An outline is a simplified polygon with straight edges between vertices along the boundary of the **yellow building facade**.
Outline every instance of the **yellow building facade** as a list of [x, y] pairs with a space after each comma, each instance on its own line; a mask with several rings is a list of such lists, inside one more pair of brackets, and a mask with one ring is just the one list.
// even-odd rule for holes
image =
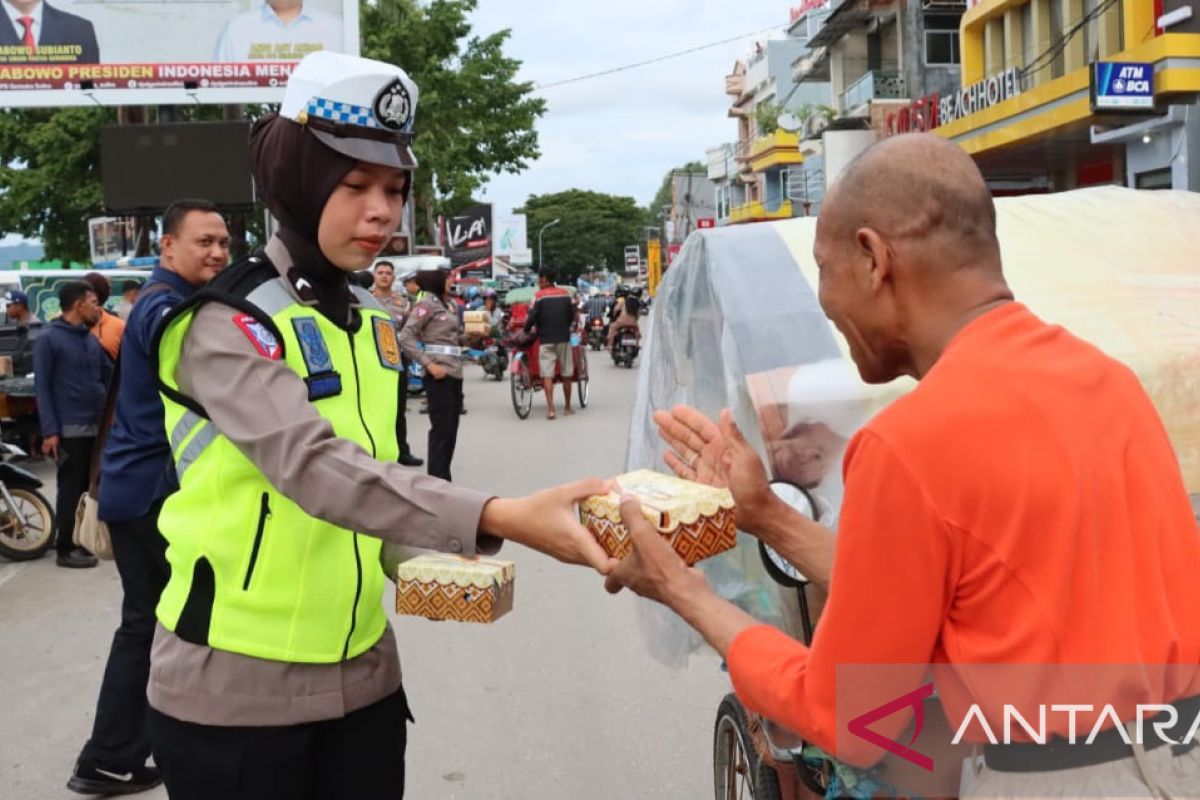
[[[963, 88], [955, 98], [925, 98], [921, 125], [961, 145], [974, 157], [998, 194], [1069, 189], [1088, 185], [1114, 183], [1147, 188], [1200, 188], [1200, 110], [1195, 103], [1200, 90], [1200, 11], [1195, 0], [981, 0], [963, 15], [960, 32]], [[1093, 110], [1093, 65], [1099, 62], [1152, 66], [1154, 109], [1134, 111]]]

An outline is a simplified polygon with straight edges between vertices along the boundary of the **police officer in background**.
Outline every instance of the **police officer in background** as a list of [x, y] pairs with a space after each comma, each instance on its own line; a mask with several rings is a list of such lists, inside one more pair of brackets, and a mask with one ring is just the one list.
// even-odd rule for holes
[[469, 555], [494, 552], [506, 537], [571, 563], [589, 564], [607, 574], [613, 564], [579, 523], [572, 506], [584, 496], [609, 489], [605, 481], [580, 482], [518, 499], [496, 498], [400, 467], [396, 427], [402, 364], [395, 324], [365, 289], [349, 284], [348, 274], [368, 268], [398, 225], [417, 163], [409, 147], [418, 88], [401, 69], [384, 63], [321, 51], [302, 59], [291, 76], [280, 111], [257, 120], [250, 135], [251, 161], [260, 194], [281, 226], [263, 251], [230, 267], [167, 317], [158, 345], [158, 375], [180, 488], [163, 505], [158, 525], [168, 544], [170, 579], [160, 599], [147, 695], [154, 756], [173, 800], [391, 799], [403, 795], [408, 704], [401, 680], [396, 642], [383, 609], [385, 542]]
[[[413, 305], [407, 293], [394, 291], [395, 279], [395, 269], [392, 263], [382, 259], [376, 264], [372, 274], [362, 273], [371, 277], [370, 290], [372, 295], [392, 317], [398, 329], [402, 328]], [[398, 418], [398, 434], [401, 450], [398, 462], [404, 466], [417, 467], [424, 465], [423, 460], [412, 455], [407, 438], [407, 426], [406, 422], [408, 387], [408, 379], [401, 379], [400, 384], [400, 414]], [[405, 378], [407, 374], [408, 358], [402, 358]]]
[[421, 364], [424, 370], [424, 384], [430, 420], [428, 439], [428, 475], [452, 481], [451, 468], [463, 404], [463, 370], [461, 325], [447, 290], [448, 272], [435, 267], [417, 271], [416, 282], [422, 291], [421, 297], [411, 311], [400, 335], [401, 348], [406, 357]]

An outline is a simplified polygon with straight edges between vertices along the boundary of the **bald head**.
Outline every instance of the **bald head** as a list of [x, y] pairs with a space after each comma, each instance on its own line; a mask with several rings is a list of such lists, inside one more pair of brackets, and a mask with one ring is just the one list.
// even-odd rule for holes
[[988, 187], [970, 157], [956, 145], [928, 133], [892, 137], [868, 149], [849, 165], [828, 193], [819, 216], [813, 252], [820, 274], [819, 299], [824, 312], [846, 337], [861, 376], [868, 382], [886, 382], [901, 374], [923, 376], [956, 330], [975, 315], [1012, 297], [1003, 277], [996, 231], [996, 213]]
[[956, 262], [965, 251], [990, 262], [998, 253], [995, 234], [996, 216], [991, 193], [973, 160], [958, 146], [938, 136], [923, 133], [901, 135], [885, 139], [861, 153], [839, 177], [823, 205], [821, 214], [834, 237], [852, 236], [859, 228], [871, 228], [898, 246], [915, 243], [928, 250], [932, 239], [945, 240], [947, 245], [962, 244], [944, 254]]

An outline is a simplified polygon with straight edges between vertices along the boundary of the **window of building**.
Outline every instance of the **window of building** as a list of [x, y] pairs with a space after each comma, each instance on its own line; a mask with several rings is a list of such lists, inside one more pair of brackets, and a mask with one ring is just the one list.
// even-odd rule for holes
[[1086, 64], [1100, 59], [1099, 46], [1100, 23], [1096, 13], [1102, 0], [1083, 0], [1083, 18], [1089, 20], [1084, 26], [1082, 33], [1084, 44], [1084, 52]]
[[1022, 35], [1022, 40], [1024, 49], [1022, 63], [1022, 67], [1026, 67], [1032, 63], [1037, 56], [1037, 43], [1034, 37], [1033, 12], [1034, 14], [1033, 3], [1028, 3], [1020, 8], [1020, 20]]
[[959, 35], [960, 16], [951, 14], [929, 14], [924, 17], [925, 29], [925, 65], [955, 65], [961, 62]]
[[[1062, 45], [1064, 32], [1063, 19], [1063, 7], [1061, 2], [1050, 2], [1051, 41]], [[1051, 68], [1051, 78], [1061, 77], [1065, 71], [1065, 54], [1059, 46], [1053, 57]]]
[[1137, 174], [1135, 178], [1136, 189], [1163, 190], [1167, 190], [1172, 189], [1172, 172], [1170, 168], [1163, 168]]

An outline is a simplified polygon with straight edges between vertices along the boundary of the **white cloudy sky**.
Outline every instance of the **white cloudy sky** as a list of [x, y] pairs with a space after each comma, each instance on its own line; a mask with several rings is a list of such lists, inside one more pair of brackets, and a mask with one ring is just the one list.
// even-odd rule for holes
[[[724, 76], [757, 38], [767, 34], [735, 41], [665, 62], [543, 91], [549, 109], [538, 125], [543, 156], [522, 175], [496, 177], [486, 190], [486, 199], [503, 208], [519, 207], [529, 195], [578, 188], [633, 196], [641, 205], [649, 202], [667, 170], [692, 160], [704, 160], [704, 149], [736, 138], [736, 122], [726, 116], [729, 101], [724, 93]], [[481, 0], [474, 19], [479, 34], [510, 27], [513, 33], [505, 52], [524, 62], [521, 77], [540, 85], [659, 56], [774, 26], [781, 36], [789, 15], [787, 0], [621, 0], [584, 3], [577, 0]]]

